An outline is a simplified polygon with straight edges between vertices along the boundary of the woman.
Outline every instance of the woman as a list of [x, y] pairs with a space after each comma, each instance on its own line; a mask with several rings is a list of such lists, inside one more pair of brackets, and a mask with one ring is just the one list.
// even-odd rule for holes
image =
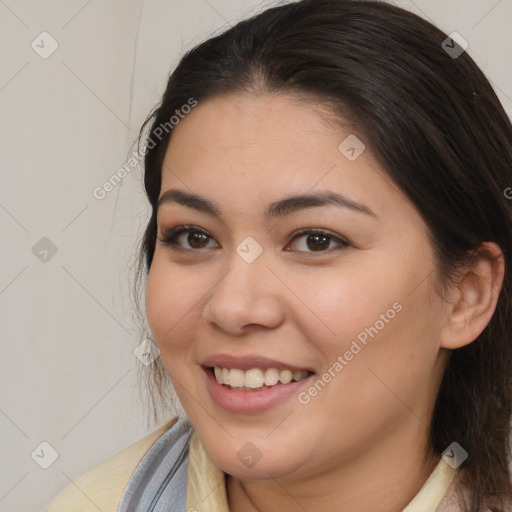
[[169, 80], [162, 102], [146, 122], [145, 187], [152, 211], [141, 249], [147, 272], [146, 315], [162, 358], [154, 364], [154, 375], [167, 374], [186, 413], [75, 482], [47, 510], [235, 511], [500, 511], [511, 510], [512, 489], [508, 467], [511, 403], [511, 324], [512, 214], [507, 192], [512, 183], [512, 127], [492, 88], [459, 42], [407, 11], [377, 1], [305, 0], [269, 9], [206, 41], [185, 55]]

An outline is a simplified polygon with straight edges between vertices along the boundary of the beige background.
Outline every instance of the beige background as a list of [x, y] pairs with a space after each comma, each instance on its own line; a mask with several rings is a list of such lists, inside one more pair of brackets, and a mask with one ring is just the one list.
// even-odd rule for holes
[[[130, 268], [148, 211], [142, 194], [141, 171], [138, 167], [100, 201], [92, 193], [126, 162], [142, 121], [162, 93], [170, 70], [184, 51], [219, 29], [270, 3], [253, 0], [0, 0], [0, 162], [1, 168], [0, 207], [1, 264], [0, 287], [0, 512], [25, 512], [41, 510], [51, 497], [85, 470], [134, 441], [156, 426], [148, 424], [137, 390], [138, 361], [132, 353], [141, 340], [131, 313]], [[394, 2], [434, 21], [446, 32], [458, 31], [469, 43], [469, 52], [490, 77], [507, 111], [512, 114], [512, 0], [405, 0]], [[36, 464], [50, 461], [51, 448], [38, 446], [45, 440], [58, 452], [58, 458], [46, 470]], [[52, 42], [42, 31], [48, 32], [59, 47], [45, 60], [30, 46], [33, 40], [39, 53], [49, 52]], [[53, 256], [43, 241], [34, 255], [32, 247], [46, 236], [58, 250]]]

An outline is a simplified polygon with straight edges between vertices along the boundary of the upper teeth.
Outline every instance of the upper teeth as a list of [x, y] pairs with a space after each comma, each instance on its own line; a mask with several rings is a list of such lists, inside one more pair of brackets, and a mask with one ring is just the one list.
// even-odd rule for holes
[[310, 373], [307, 371], [301, 371], [281, 370], [273, 368], [264, 369], [256, 368], [245, 371], [240, 369], [231, 369], [215, 366], [214, 369], [215, 376], [218, 383], [228, 385], [232, 387], [240, 387], [259, 388], [263, 386], [271, 386], [276, 385], [279, 381], [283, 384], [289, 384], [292, 380], [299, 381], [306, 377]]

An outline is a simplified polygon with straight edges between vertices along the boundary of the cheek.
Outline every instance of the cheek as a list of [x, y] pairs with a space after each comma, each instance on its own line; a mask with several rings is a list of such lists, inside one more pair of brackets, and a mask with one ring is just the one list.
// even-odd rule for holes
[[[414, 375], [421, 379], [431, 371], [435, 362], [440, 321], [438, 302], [429, 284], [429, 280], [417, 274], [408, 262], [397, 254], [392, 258], [385, 259], [378, 265], [374, 263], [366, 265], [360, 259], [358, 267], [345, 260], [346, 266], [337, 272], [330, 269], [322, 274], [318, 272], [308, 278], [303, 277], [299, 289], [304, 290], [299, 299], [310, 308], [297, 304], [304, 314], [294, 315], [307, 337], [322, 355], [323, 363], [327, 369], [334, 364], [339, 356], [347, 355], [345, 359], [352, 368], [349, 372], [342, 370], [364, 388], [368, 386], [368, 368], [401, 375], [407, 380]], [[414, 259], [425, 275], [429, 269], [428, 262], [422, 262], [419, 253]]]
[[305, 304], [296, 306], [304, 310], [304, 314], [296, 315], [297, 319], [310, 334], [309, 339], [321, 339], [328, 352], [339, 352], [361, 333], [363, 339], [365, 330], [378, 322], [378, 328], [382, 325], [381, 314], [388, 322], [396, 316], [400, 305], [393, 306], [401, 297], [399, 280], [389, 283], [378, 273], [361, 265], [355, 270], [355, 264], [350, 271], [346, 268], [334, 269], [327, 269], [323, 272], [317, 272], [306, 278], [295, 288], [303, 291], [296, 296]]
[[194, 308], [195, 298], [188, 291], [195, 288], [183, 271], [173, 271], [172, 267], [166, 265], [155, 257], [148, 276], [146, 291], [146, 311], [148, 322], [156, 342], [161, 350], [166, 347], [179, 345], [179, 340], [184, 340], [184, 334], [195, 313]]

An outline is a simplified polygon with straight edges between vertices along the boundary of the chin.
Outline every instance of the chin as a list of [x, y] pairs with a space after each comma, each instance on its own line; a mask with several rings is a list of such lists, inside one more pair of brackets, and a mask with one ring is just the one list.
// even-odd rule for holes
[[[210, 460], [224, 472], [243, 480], [265, 480], [285, 477], [298, 471], [306, 466], [305, 451], [294, 448], [278, 441], [277, 445], [280, 449], [276, 449], [276, 440], [260, 440], [248, 437], [231, 438], [229, 442], [222, 445], [215, 439], [204, 438], [200, 436], [204, 448]], [[291, 457], [292, 452], [295, 456]]]
[[223, 471], [234, 477], [243, 480], [267, 480], [277, 478], [281, 478], [294, 472], [295, 468], [291, 467], [286, 460], [286, 456], [280, 459], [273, 455], [271, 460], [263, 460], [266, 458], [263, 456], [251, 466], [240, 461], [236, 453], [228, 457], [225, 453], [216, 457], [210, 457], [213, 462]]

